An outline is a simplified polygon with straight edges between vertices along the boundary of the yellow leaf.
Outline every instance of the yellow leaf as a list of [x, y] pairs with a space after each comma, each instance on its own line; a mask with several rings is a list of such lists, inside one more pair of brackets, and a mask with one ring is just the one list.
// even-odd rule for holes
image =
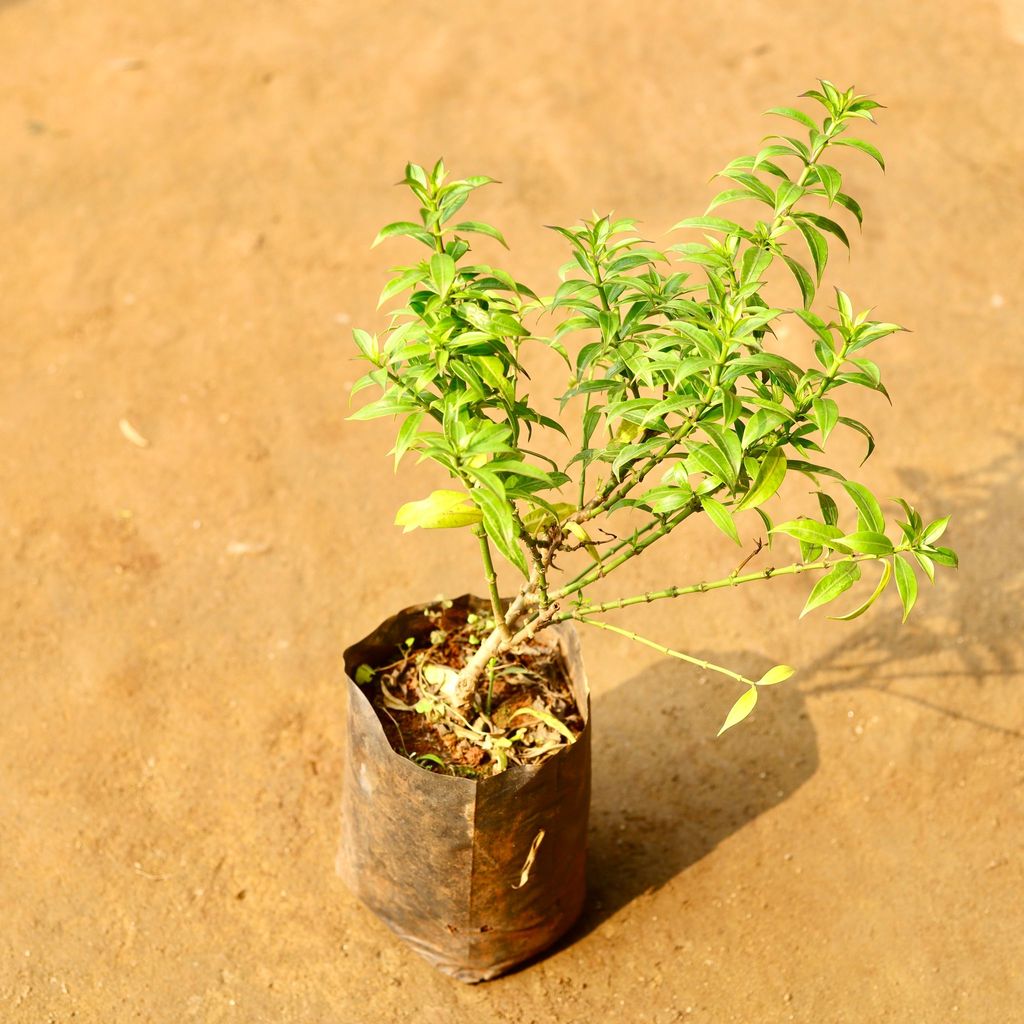
[[592, 539], [585, 529], [578, 523], [572, 521], [565, 523], [565, 529], [574, 535], [582, 544], [595, 561], [600, 562], [600, 555]]
[[756, 686], [751, 686], [735, 703], [731, 709], [717, 735], [721, 736], [724, 732], [745, 719], [756, 705], [758, 693]]
[[417, 528], [435, 529], [440, 528], [456, 528], [475, 524], [481, 521], [483, 515], [467, 493], [450, 490], [436, 490], [425, 499], [405, 504], [396, 513], [395, 525], [403, 526], [405, 533]]

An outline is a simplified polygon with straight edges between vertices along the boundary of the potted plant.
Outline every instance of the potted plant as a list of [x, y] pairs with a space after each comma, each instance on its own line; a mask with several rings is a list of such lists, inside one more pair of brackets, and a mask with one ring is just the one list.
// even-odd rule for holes
[[[419, 218], [388, 224], [376, 240], [400, 238], [420, 247], [385, 286], [380, 304], [398, 300], [381, 335], [353, 332], [369, 371], [352, 389], [376, 393], [352, 418], [392, 417], [396, 422], [395, 465], [409, 452], [436, 464], [451, 479], [445, 487], [399, 508], [396, 522], [408, 529], [460, 528], [473, 535], [487, 595], [406, 608], [344, 654], [349, 685], [349, 745], [340, 868], [364, 902], [438, 967], [468, 981], [491, 977], [547, 946], [573, 922], [582, 904], [589, 765], [588, 697], [574, 625], [610, 630], [723, 676], [740, 691], [723, 715], [722, 733], [750, 715], [763, 689], [791, 677], [794, 669], [780, 664], [756, 680], [625, 630], [605, 617], [621, 608], [804, 573], [816, 576], [802, 615], [840, 598], [873, 566], [879, 575], [861, 602], [837, 618], [863, 615], [894, 579], [905, 619], [916, 601], [919, 571], [932, 581], [936, 566], [956, 566], [956, 554], [939, 544], [949, 517], [927, 522], [904, 499], [893, 531], [872, 491], [827, 464], [825, 450], [832, 433], [853, 429], [874, 447], [870, 428], [840, 411], [843, 394], [862, 387], [889, 397], [868, 348], [902, 328], [862, 313], [840, 289], [830, 310], [814, 301], [832, 246], [850, 247], [845, 222], [863, 218], [833, 161], [852, 149], [884, 166], [880, 151], [848, 130], [872, 120], [877, 102], [824, 81], [803, 95], [817, 104], [818, 118], [795, 108], [773, 108], [786, 127], [718, 173], [728, 183], [702, 215], [674, 225], [684, 240], [659, 249], [637, 235], [633, 221], [597, 215], [572, 227], [556, 227], [570, 254], [555, 295], [543, 299], [505, 270], [475, 260], [471, 247], [480, 235], [506, 244], [496, 227], [462, 217], [462, 206], [490, 177], [448, 180], [444, 165], [406, 167], [404, 181], [419, 207]], [[598, 583], [697, 516], [706, 516], [732, 543], [756, 530], [755, 555], [781, 537], [800, 551], [760, 569], [747, 563], [722, 578], [600, 600], [590, 595]], [[817, 514], [786, 517], [775, 512], [775, 496], [785, 484], [815, 490]], [[554, 350], [566, 365], [564, 382], [530, 378], [527, 364], [538, 345]], [[767, 298], [787, 294], [774, 279], [779, 268], [792, 274], [801, 303], [790, 309]], [[782, 342], [775, 330], [783, 320], [801, 326], [802, 339]], [[726, 220], [719, 209], [735, 202], [753, 216]]]

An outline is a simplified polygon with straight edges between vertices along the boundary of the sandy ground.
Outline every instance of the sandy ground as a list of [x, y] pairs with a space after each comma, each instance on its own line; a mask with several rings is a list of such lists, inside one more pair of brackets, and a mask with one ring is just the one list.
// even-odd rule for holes
[[[1014, 1022], [1024, 1015], [1024, 707], [1020, 634], [1024, 368], [1022, 316], [1024, 16], [1019, 4], [813, 3], [327, 3], [0, 2], [0, 537], [0, 1018], [5, 1022], [576, 1022]], [[514, 269], [546, 288], [563, 250], [542, 225], [613, 206], [657, 232], [704, 207], [708, 175], [767, 131], [758, 111], [791, 100], [820, 74], [870, 90], [889, 106], [874, 138], [891, 161], [885, 178], [864, 159], [845, 163], [868, 216], [852, 262], [834, 270], [856, 300], [915, 331], [877, 350], [896, 405], [863, 398], [857, 408], [878, 427], [879, 453], [860, 474], [867, 483], [953, 517], [963, 570], [922, 596], [919, 613], [901, 630], [894, 596], [858, 623], [796, 623], [806, 586], [797, 580], [652, 607], [615, 620], [741, 669], [788, 661], [802, 670], [748, 725], [715, 742], [712, 735], [735, 691], [604, 634], [587, 636], [596, 712], [591, 905], [579, 929], [551, 957], [502, 981], [469, 989], [432, 972], [353, 901], [333, 875], [342, 758], [341, 648], [401, 605], [479, 587], [474, 550], [459, 533], [403, 536], [388, 525], [396, 505], [439, 482], [427, 468], [389, 471], [387, 426], [346, 423], [350, 324], [372, 324], [381, 275], [401, 249], [367, 249], [376, 227], [407, 212], [392, 184], [409, 156], [503, 179], [475, 208], [506, 228]], [[623, 580], [623, 592], [728, 573], [737, 557], [700, 525]], [[123, 417], [150, 443], [140, 449], [118, 430]]]

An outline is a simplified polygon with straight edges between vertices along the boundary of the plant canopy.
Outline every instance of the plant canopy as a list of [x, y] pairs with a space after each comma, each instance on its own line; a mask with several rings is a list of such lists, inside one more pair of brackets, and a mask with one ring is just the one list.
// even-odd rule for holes
[[[382, 333], [353, 332], [369, 370], [351, 390], [377, 392], [352, 418], [392, 417], [396, 422], [395, 465], [409, 452], [438, 464], [455, 484], [401, 507], [396, 522], [409, 528], [469, 528], [477, 537], [495, 625], [461, 672], [459, 693], [469, 694], [498, 654], [524, 642], [548, 624], [570, 619], [631, 637], [669, 655], [724, 674], [745, 688], [724, 721], [722, 732], [749, 715], [761, 688], [788, 679], [793, 670], [779, 665], [757, 680], [668, 648], [605, 621], [604, 614], [628, 606], [801, 573], [818, 573], [802, 615], [840, 598], [874, 562], [881, 575], [861, 604], [837, 618], [863, 615], [894, 580], [906, 619], [918, 597], [918, 572], [933, 580], [936, 566], [957, 566], [955, 552], [940, 544], [949, 517], [928, 522], [902, 498], [894, 530], [873, 492], [827, 463], [826, 448], [834, 433], [854, 430], [874, 450], [870, 427], [842, 412], [841, 399], [855, 388], [889, 395], [868, 349], [903, 328], [858, 310], [845, 292], [836, 288], [832, 307], [821, 302], [817, 291], [832, 250], [850, 246], [848, 228], [864, 216], [835, 163], [852, 150], [884, 167], [883, 154], [849, 130], [873, 122], [878, 102], [823, 80], [803, 96], [816, 105], [817, 117], [788, 106], [767, 111], [781, 125], [755, 153], [735, 159], [717, 174], [725, 184], [702, 215], [682, 220], [671, 229], [683, 239], [659, 248], [638, 235], [634, 220], [595, 215], [571, 227], [553, 226], [569, 248], [556, 293], [543, 298], [505, 270], [474, 259], [472, 244], [481, 235], [506, 245], [498, 228], [462, 217], [462, 207], [491, 177], [449, 179], [444, 164], [406, 166], [404, 181], [418, 205], [418, 218], [386, 225], [373, 244], [398, 237], [419, 246], [419, 258], [397, 268], [380, 295], [380, 305], [395, 302]], [[768, 540], [787, 536], [799, 546], [799, 561], [724, 578], [597, 602], [587, 596], [590, 588], [694, 517], [704, 515], [735, 544], [751, 522]], [[524, 361], [534, 346], [552, 348], [567, 365], [557, 419], [532, 402]], [[767, 511], [769, 500], [793, 481], [809, 481], [817, 493], [818, 515], [784, 519]], [[763, 295], [779, 271], [794, 278], [795, 308], [772, 305]], [[804, 359], [779, 341], [782, 323], [795, 324], [806, 337]], [[510, 602], [501, 602], [495, 551], [516, 579]], [[580, 550], [587, 561], [574, 575], [562, 571], [556, 560]], [[737, 203], [744, 219], [728, 219], [722, 209]]]

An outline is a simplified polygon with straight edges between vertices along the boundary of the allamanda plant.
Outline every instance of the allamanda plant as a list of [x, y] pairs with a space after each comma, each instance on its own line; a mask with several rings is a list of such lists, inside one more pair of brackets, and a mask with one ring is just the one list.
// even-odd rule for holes
[[[872, 122], [877, 102], [824, 81], [804, 95], [824, 108], [821, 123], [799, 109], [773, 108], [794, 135], [769, 135], [757, 154], [736, 159], [718, 174], [729, 182], [702, 215], [674, 225], [690, 239], [659, 250], [635, 234], [634, 221], [596, 216], [573, 227], [557, 227], [571, 254], [554, 296], [543, 299], [504, 270], [471, 260], [470, 237], [483, 234], [506, 244], [497, 228], [457, 216], [472, 193], [493, 180], [483, 176], [449, 181], [441, 160], [429, 171], [410, 163], [403, 179], [419, 204], [419, 219], [388, 224], [376, 241], [403, 235], [427, 249], [421, 260], [399, 268], [381, 293], [381, 304], [403, 296], [381, 337], [356, 329], [355, 342], [371, 369], [352, 389], [376, 388], [381, 395], [355, 413], [355, 419], [396, 418], [395, 465], [410, 451], [441, 466], [456, 484], [400, 508], [396, 522], [410, 528], [468, 528], [476, 535], [495, 623], [447, 692], [454, 708], [467, 704], [496, 658], [551, 624], [570, 619], [631, 637], [671, 656], [723, 674], [744, 686], [721, 731], [747, 717], [762, 687], [787, 679], [794, 670], [780, 665], [756, 680], [663, 646], [605, 621], [603, 614], [627, 606], [802, 573], [818, 573], [802, 615], [838, 598], [860, 579], [864, 563], [876, 563], [881, 574], [866, 600], [839, 619], [861, 616], [895, 579], [905, 620], [917, 598], [917, 569], [933, 580], [936, 566], [957, 566], [955, 552], [938, 544], [949, 517], [926, 523], [906, 501], [897, 499], [905, 517], [892, 537], [877, 497], [824, 462], [827, 442], [839, 427], [864, 435], [869, 456], [875, 443], [868, 426], [843, 414], [838, 401], [852, 387], [888, 394], [866, 349], [902, 328], [856, 311], [848, 295], [836, 289], [834, 310], [816, 311], [813, 305], [832, 245], [850, 242], [835, 212], [863, 219], [832, 160], [849, 148], [885, 164], [874, 145], [846, 134], [856, 122]], [[587, 597], [590, 588], [697, 515], [704, 515], [737, 544], [744, 518], [763, 526], [768, 543], [783, 534], [799, 543], [799, 562], [598, 602]], [[531, 402], [522, 358], [535, 344], [554, 348], [568, 366], [558, 421]], [[808, 478], [816, 489], [820, 514], [775, 522], [764, 506], [793, 477]], [[793, 275], [803, 304], [793, 310], [769, 305], [761, 295], [767, 281], [781, 265]], [[777, 351], [776, 324], [793, 317], [806, 328], [809, 356], [799, 363]], [[711, 212], [731, 203], [755, 204], [762, 215], [747, 226]], [[503, 605], [494, 551], [515, 573], [514, 595]], [[545, 448], [554, 433], [573, 439], [575, 452], [562, 463]], [[558, 560], [579, 549], [589, 554], [586, 564], [570, 576]]]

